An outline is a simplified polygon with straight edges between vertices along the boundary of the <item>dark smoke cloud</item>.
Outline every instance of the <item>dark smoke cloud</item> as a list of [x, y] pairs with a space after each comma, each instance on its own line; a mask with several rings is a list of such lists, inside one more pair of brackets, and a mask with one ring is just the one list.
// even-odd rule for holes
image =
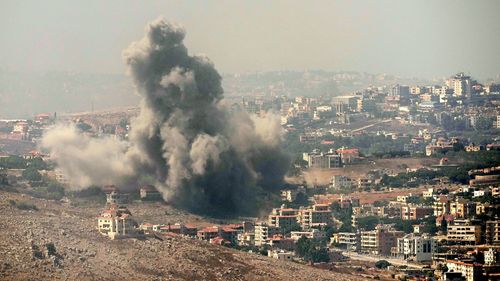
[[[140, 115], [131, 123], [130, 144], [125, 150], [122, 143], [103, 140], [80, 139], [74, 143], [66, 142], [62, 148], [55, 134], [76, 133], [70, 129], [57, 127], [49, 131], [44, 138], [42, 145], [52, 151], [52, 155], [63, 171], [70, 172], [70, 176], [82, 187], [81, 183], [103, 184], [103, 176], [125, 185], [129, 182], [140, 183], [142, 177], [154, 178], [166, 201], [183, 208], [214, 215], [237, 214], [256, 214], [259, 196], [266, 192], [275, 191], [280, 187], [289, 162], [288, 158], [280, 149], [282, 134], [278, 116], [270, 113], [263, 117], [251, 116], [244, 112], [230, 113], [224, 105], [221, 77], [210, 60], [203, 56], [190, 56], [183, 42], [185, 34], [184, 28], [159, 18], [147, 26], [145, 38], [133, 43], [122, 53], [138, 92], [142, 97]], [[86, 166], [94, 164], [95, 153], [88, 153], [94, 149], [108, 151], [107, 159], [116, 159], [122, 166], [115, 165], [115, 169], [101, 165], [97, 174]], [[71, 153], [80, 154], [76, 159], [71, 158]]]

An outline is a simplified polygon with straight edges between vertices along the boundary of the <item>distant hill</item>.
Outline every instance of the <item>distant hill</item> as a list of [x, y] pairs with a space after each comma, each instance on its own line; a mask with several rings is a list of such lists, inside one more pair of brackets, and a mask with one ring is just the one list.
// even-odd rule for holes
[[105, 74], [81, 74], [65, 72], [35, 73], [24, 73], [4, 71], [0, 70], [0, 118], [28, 118], [38, 113], [68, 112], [83, 111], [99, 110], [132, 105], [137, 105], [139, 97], [134, 94], [134, 89], [130, 78], [125, 75]]

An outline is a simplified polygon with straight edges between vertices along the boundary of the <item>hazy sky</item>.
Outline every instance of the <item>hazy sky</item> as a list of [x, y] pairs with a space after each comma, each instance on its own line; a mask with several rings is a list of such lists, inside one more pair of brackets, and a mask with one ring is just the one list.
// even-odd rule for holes
[[24, 71], [44, 71], [48, 70], [107, 73], [124, 73], [125, 69], [120, 52], [132, 42], [142, 37], [146, 23], [161, 15], [184, 25], [187, 31], [186, 44], [192, 53], [204, 53], [211, 58], [221, 73], [267, 70], [304, 69], [349, 70], [385, 73], [414, 77], [447, 76], [458, 71], [468, 72], [478, 78], [493, 77], [500, 73], [500, 1], [434, 1], [385, 1], [272, 1], [268, 0], [234, 1], [67, 1], [44, 1], [0, 0], [0, 68]]

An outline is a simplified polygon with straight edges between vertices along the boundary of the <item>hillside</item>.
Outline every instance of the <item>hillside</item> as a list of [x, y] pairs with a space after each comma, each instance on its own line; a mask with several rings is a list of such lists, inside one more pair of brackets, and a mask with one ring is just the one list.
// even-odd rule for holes
[[[166, 237], [164, 241], [153, 239], [136, 240], [132, 239], [111, 241], [96, 232], [96, 218], [99, 209], [97, 205], [91, 206], [71, 207], [75, 204], [59, 203], [31, 198], [25, 195], [0, 191], [0, 280], [7, 280], [292, 280], [362, 280], [358, 277], [317, 269], [301, 264], [276, 260], [255, 254], [246, 253], [192, 239], [179, 237]], [[156, 216], [163, 214], [169, 220], [186, 221], [201, 220], [200, 218], [171, 209], [167, 206], [150, 206], [145, 209], [156, 210]], [[35, 205], [39, 210], [21, 210], [12, 204], [12, 200]], [[129, 207], [138, 220], [143, 216], [153, 216], [155, 213], [148, 213], [143, 210], [133, 210], [141, 207], [136, 206]], [[54, 243], [56, 255], [48, 256], [46, 243]]]

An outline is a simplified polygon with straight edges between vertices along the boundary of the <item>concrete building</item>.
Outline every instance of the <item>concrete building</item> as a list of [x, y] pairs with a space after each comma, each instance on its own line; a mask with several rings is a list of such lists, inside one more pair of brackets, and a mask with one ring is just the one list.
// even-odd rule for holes
[[294, 256], [294, 253], [290, 251], [278, 250], [268, 250], [268, 257], [271, 257], [275, 259], [282, 260], [292, 260]]
[[251, 246], [255, 245], [255, 233], [249, 232], [243, 232], [245, 233], [240, 233], [237, 235], [238, 245], [241, 246]]
[[255, 237], [255, 245], [258, 246], [262, 246], [266, 244], [269, 238], [278, 233], [279, 233], [279, 229], [276, 227], [271, 225], [271, 226], [266, 223], [261, 222], [255, 224], [255, 231], [254, 229]]
[[448, 272], [459, 272], [466, 281], [476, 281], [481, 280], [482, 274], [481, 275], [482, 266], [479, 264], [465, 262], [453, 260], [447, 260], [446, 265], [448, 269]]
[[434, 209], [431, 207], [424, 206], [420, 206], [409, 204], [405, 206], [402, 206], [401, 211], [401, 216], [402, 220], [416, 220], [421, 219], [427, 217], [425, 216], [433, 215]]
[[350, 189], [353, 187], [353, 183], [352, 179], [346, 176], [342, 175], [333, 175], [330, 181], [330, 188], [334, 190], [349, 189]]
[[321, 152], [316, 149], [309, 153], [303, 153], [303, 160], [307, 162], [309, 168], [315, 168], [328, 169], [340, 167], [342, 166], [341, 155], [337, 154], [331, 150], [326, 153]]
[[337, 148], [336, 152], [341, 158], [341, 163], [345, 164], [349, 164], [357, 162], [360, 158], [359, 154], [359, 150], [355, 148], [350, 148], [342, 147], [338, 149]]
[[445, 81], [446, 86], [453, 90], [453, 96], [460, 97], [465, 97], [470, 98], [472, 95], [472, 87], [474, 82], [472, 81], [470, 76], [468, 76], [463, 73], [459, 73]]
[[112, 239], [117, 239], [124, 238], [133, 237], [137, 236], [137, 231], [138, 225], [132, 218], [131, 212], [127, 208], [123, 207], [119, 207], [115, 205], [108, 209], [104, 210], [98, 218], [98, 231], [102, 234]]
[[150, 185], [145, 185], [140, 188], [140, 196], [141, 200], [146, 201], [161, 201], [162, 199], [162, 195], [154, 186]]
[[449, 224], [447, 227], [447, 240], [457, 243], [464, 244], [479, 244], [481, 241], [481, 225], [474, 225], [468, 220], [454, 220], [453, 224]]
[[292, 240], [297, 241], [302, 237], [305, 237], [309, 239], [320, 239], [325, 238], [325, 232], [317, 229], [311, 229], [307, 231], [292, 231], [290, 234]]
[[496, 249], [492, 248], [490, 248], [490, 249], [484, 252], [484, 264], [489, 266], [492, 265], [496, 265], [498, 260], [498, 253]]
[[433, 207], [433, 212], [434, 216], [438, 217], [444, 215], [449, 214], [450, 210], [450, 203], [447, 196], [443, 195], [438, 197], [434, 200]]
[[303, 229], [310, 229], [308, 228], [330, 225], [333, 223], [333, 218], [332, 213], [329, 207], [329, 205], [325, 204], [316, 204], [311, 207], [300, 209], [298, 213], [297, 220], [300, 225]]
[[432, 256], [435, 250], [435, 242], [432, 237], [427, 235], [419, 236], [412, 234], [408, 234], [401, 238], [398, 238], [397, 243], [397, 255], [402, 258], [406, 260], [413, 260], [417, 262], [428, 261], [432, 261]]
[[399, 103], [402, 105], [406, 105], [409, 103], [410, 91], [410, 87], [397, 84], [391, 88], [390, 96], [396, 97], [399, 99]]
[[387, 256], [391, 254], [392, 248], [397, 246], [397, 239], [403, 236], [405, 232], [393, 230], [390, 225], [377, 225], [375, 230], [369, 231], [361, 231], [361, 252], [366, 253], [372, 254], [383, 255]]
[[356, 251], [360, 250], [361, 238], [361, 236], [359, 232], [338, 232], [340, 233], [335, 233], [329, 241], [333, 244], [339, 244], [347, 250], [350, 251]]
[[359, 98], [355, 96], [338, 96], [332, 98], [332, 109], [334, 109], [336, 113], [342, 113], [357, 110], [357, 101]]
[[466, 199], [460, 198], [459, 198], [454, 201], [450, 202], [450, 214], [453, 215], [458, 218], [466, 218], [470, 216], [475, 215], [475, 208], [476, 210], [475, 202]]
[[292, 229], [299, 226], [298, 220], [298, 216], [299, 210], [296, 209], [286, 208], [283, 206], [280, 208], [274, 208], [271, 213], [268, 217], [268, 225], [274, 226], [283, 230], [287, 230]]
[[500, 245], [500, 220], [495, 220], [493, 221], [487, 221], [486, 224], [486, 228], [485, 233], [486, 231], [485, 237], [486, 243], [492, 245]]

